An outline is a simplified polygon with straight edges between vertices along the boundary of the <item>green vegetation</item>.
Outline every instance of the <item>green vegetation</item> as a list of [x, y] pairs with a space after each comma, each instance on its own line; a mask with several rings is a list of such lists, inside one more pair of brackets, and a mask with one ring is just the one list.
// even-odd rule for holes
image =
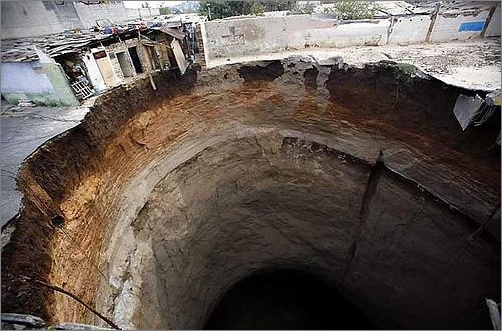
[[259, 2], [253, 2], [251, 6], [250, 10], [252, 14], [258, 16], [263, 15], [264, 10], [263, 5]]
[[201, 1], [200, 6], [199, 13], [204, 16], [208, 16], [210, 10], [211, 19], [219, 19], [227, 17], [245, 15], [253, 14], [256, 15], [260, 15], [267, 11], [277, 11], [290, 10], [294, 8], [295, 2], [293, 1], [217, 1]]
[[[311, 14], [315, 6], [311, 3], [301, 6], [297, 6], [295, 1], [200, 1], [199, 13], [204, 16], [209, 16], [213, 19], [219, 19], [233, 16], [248, 15], [261, 15], [265, 12], [272, 11], [289, 11], [293, 14]], [[332, 7], [324, 10], [324, 12], [337, 14], [339, 19], [344, 20], [349, 20], [368, 19], [372, 18], [380, 6], [374, 1], [335, 1]]]
[[160, 15], [169, 15], [173, 13], [169, 7], [163, 7], [161, 4], [159, 10]]
[[308, 3], [308, 4], [301, 6], [296, 5], [293, 9], [292, 8], [291, 14], [310, 14], [313, 12], [315, 5], [311, 3]]
[[416, 72], [417, 70], [417, 69], [413, 64], [403, 63], [398, 63], [398, 67], [403, 73], [408, 74], [412, 74]]
[[333, 12], [338, 14], [338, 18], [342, 20], [349, 20], [368, 19], [372, 19], [379, 7], [374, 1], [338, 1], [340, 2], [335, 2], [333, 6], [334, 8], [333, 10], [327, 9], [323, 10], [326, 12]]

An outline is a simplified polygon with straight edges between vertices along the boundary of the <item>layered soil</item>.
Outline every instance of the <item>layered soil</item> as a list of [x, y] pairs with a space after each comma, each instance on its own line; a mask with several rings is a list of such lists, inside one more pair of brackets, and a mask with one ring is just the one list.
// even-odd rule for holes
[[[462, 131], [452, 111], [457, 95], [477, 93], [450, 86], [418, 72], [386, 61], [356, 69], [341, 62], [323, 66], [297, 57], [278, 61], [237, 64], [200, 71], [191, 68], [183, 77], [164, 73], [154, 76], [156, 91], [147, 79], [113, 89], [100, 97], [82, 124], [46, 143], [25, 161], [18, 176], [24, 207], [9, 244], [2, 250], [2, 311], [29, 313], [54, 321], [105, 324], [73, 299], [21, 279], [22, 274], [68, 289], [124, 328], [159, 329], [203, 328], [227, 292], [245, 278], [263, 270], [293, 270], [306, 272], [320, 279], [379, 328], [490, 328], [483, 297], [500, 300], [500, 149], [492, 147], [501, 127], [499, 112], [482, 126]], [[50, 222], [56, 214], [64, 217], [64, 224], [55, 228]], [[482, 230], [470, 235], [495, 215]]]

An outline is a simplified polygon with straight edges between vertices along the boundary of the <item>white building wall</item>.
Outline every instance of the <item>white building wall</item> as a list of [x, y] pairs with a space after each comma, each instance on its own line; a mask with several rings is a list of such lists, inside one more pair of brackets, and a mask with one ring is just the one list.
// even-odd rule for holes
[[126, 8], [127, 16], [129, 20], [138, 19], [142, 18], [141, 19], [145, 20], [146, 19], [150, 19], [156, 16], [160, 15], [160, 10], [157, 8]]
[[1, 87], [2, 93], [6, 92], [41, 93], [48, 93], [50, 94], [55, 93], [53, 86], [46, 74], [45, 74], [39, 61], [35, 61], [31, 62], [1, 62]]
[[84, 64], [85, 64], [88, 71], [90, 80], [94, 88], [97, 92], [99, 92], [106, 89], [107, 88], [103, 78], [95, 60], [91, 53], [88, 53], [82, 56], [82, 57]]
[[80, 19], [84, 28], [89, 28], [96, 25], [96, 20], [101, 19], [109, 19], [112, 23], [123, 22], [128, 20], [127, 11], [122, 1], [118, 2], [110, 1], [106, 4], [98, 4], [88, 5], [78, 2], [74, 2], [74, 5]]
[[422, 42], [426, 40], [427, 33], [431, 24], [431, 17], [428, 15], [417, 15], [419, 16], [401, 17], [396, 19], [394, 24], [392, 28], [392, 31], [389, 35], [389, 44], [410, 44], [420, 42]]
[[471, 39], [479, 36], [481, 31], [459, 31], [460, 26], [464, 23], [484, 22], [488, 16], [489, 10], [483, 10], [476, 15], [468, 16], [462, 15], [452, 16], [444, 14], [439, 14], [433, 28], [430, 40], [432, 42], [443, 42], [453, 40], [459, 40], [459, 41]]
[[300, 49], [311, 47], [345, 47], [359, 45], [384, 45], [387, 40], [387, 33], [390, 22], [386, 20], [375, 20], [371, 22], [364, 22], [345, 24], [339, 24], [333, 20], [316, 20], [307, 15], [294, 15], [283, 17], [252, 17], [230, 20], [217, 20], [204, 23], [207, 38], [205, 42], [210, 57], [236, 56], [263, 53], [278, 52], [287, 50]]
[[311, 46], [326, 48], [334, 47], [335, 48], [340, 48], [352, 46], [378, 46], [385, 45], [387, 37], [387, 33], [390, 22], [387, 20], [381, 20], [373, 22], [353, 23], [340, 25], [332, 28], [324, 29], [310, 29], [306, 31], [305, 42]]

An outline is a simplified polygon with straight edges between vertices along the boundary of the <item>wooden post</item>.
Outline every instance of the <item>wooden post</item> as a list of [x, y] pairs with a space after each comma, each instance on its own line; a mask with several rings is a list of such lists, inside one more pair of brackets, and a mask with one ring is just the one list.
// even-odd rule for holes
[[496, 5], [491, 8], [482, 30], [481, 34], [480, 32], [480, 37], [484, 37], [485, 34], [488, 26], [490, 23], [493, 15], [497, 7], [497, 5]]
[[436, 5], [436, 7], [434, 13], [432, 14], [431, 21], [426, 37], [425, 42], [429, 42], [437, 17], [438, 16], [441, 4], [439, 1]]

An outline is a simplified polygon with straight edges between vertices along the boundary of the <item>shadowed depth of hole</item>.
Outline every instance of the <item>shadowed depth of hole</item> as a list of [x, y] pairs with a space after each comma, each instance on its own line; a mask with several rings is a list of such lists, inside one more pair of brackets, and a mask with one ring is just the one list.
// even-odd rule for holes
[[312, 275], [298, 271], [286, 270], [270, 271], [249, 276], [236, 284], [226, 293], [211, 314], [204, 327], [206, 329], [375, 329], [376, 327], [355, 305], [346, 299], [332, 287], [321, 279]]

